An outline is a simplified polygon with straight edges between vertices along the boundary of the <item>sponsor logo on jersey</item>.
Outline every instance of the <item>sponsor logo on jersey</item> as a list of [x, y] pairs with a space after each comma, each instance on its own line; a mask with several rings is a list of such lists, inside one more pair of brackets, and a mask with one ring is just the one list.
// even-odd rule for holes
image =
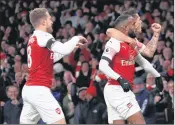
[[105, 53], [110, 53], [110, 48], [109, 47], [105, 49]]
[[127, 48], [124, 46], [120, 46], [125, 49]]
[[121, 60], [121, 65], [124, 66], [135, 65], [135, 61], [133, 60], [128, 60], [130, 61], [126, 60]]

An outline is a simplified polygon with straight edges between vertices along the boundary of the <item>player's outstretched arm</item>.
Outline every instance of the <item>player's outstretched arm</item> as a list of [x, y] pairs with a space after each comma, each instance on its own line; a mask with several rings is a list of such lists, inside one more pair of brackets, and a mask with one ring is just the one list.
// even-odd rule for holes
[[143, 50], [142, 53], [143, 55], [151, 58], [151, 56], [152, 58], [156, 50], [159, 38], [161, 29], [161, 25], [156, 23], [154, 23], [154, 25], [153, 23], [151, 27], [154, 33], [152, 38], [147, 44]]
[[106, 32], [106, 34], [109, 38], [110, 37], [114, 38], [120, 41], [124, 41], [131, 44], [136, 42], [135, 41], [133, 38], [132, 38], [126, 35], [120, 31], [114, 28], [108, 28]]
[[57, 41], [53, 38], [52, 38], [47, 42], [46, 47], [54, 52], [59, 53], [63, 55], [67, 55], [71, 53], [76, 47], [83, 46], [86, 42], [87, 44], [87, 41], [84, 37], [80, 36], [75, 36], [73, 37], [68, 41], [64, 43], [62, 43], [58, 41]]
[[152, 74], [156, 79], [156, 85], [160, 92], [163, 90], [163, 83], [161, 81], [161, 76], [153, 67], [150, 63], [151, 62], [148, 62], [145, 58], [140, 55], [142, 54], [138, 54], [136, 58], [136, 63], [137, 63], [147, 72]]

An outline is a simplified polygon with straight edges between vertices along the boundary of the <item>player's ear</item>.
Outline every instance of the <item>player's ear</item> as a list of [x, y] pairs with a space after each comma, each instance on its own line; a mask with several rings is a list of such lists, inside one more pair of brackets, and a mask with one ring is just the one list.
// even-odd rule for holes
[[41, 19], [41, 23], [42, 25], [46, 25], [47, 23], [46, 19]]

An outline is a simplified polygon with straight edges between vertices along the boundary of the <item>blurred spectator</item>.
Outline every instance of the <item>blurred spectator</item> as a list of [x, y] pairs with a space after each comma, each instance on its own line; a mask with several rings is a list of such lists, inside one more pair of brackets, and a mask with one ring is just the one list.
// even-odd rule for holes
[[76, 82], [76, 86], [81, 87], [89, 87], [91, 75], [91, 70], [88, 62], [84, 61], [83, 63], [82, 61], [81, 69], [77, 78]]
[[80, 122], [81, 118], [80, 120], [81, 114], [81, 112], [84, 110], [82, 110], [86, 105], [85, 106], [86, 102], [85, 101], [86, 97], [86, 93], [87, 87], [82, 87], [77, 89], [77, 94], [76, 94], [78, 98], [76, 99], [78, 100], [73, 100], [73, 102], [77, 102], [73, 104], [77, 104], [75, 106], [74, 116], [74, 120], [73, 123], [76, 124], [80, 123], [81, 121]]
[[52, 81], [52, 88], [51, 86], [52, 93], [55, 98], [58, 102], [58, 104], [59, 102], [61, 106], [63, 99], [66, 94], [67, 90], [66, 87], [61, 81], [59, 76], [56, 76]]
[[[80, 114], [78, 116], [80, 117], [75, 116], [77, 117], [75, 117], [74, 122], [77, 124], [101, 124], [105, 123], [106, 118], [105, 114], [106, 116], [106, 108], [105, 104], [104, 104], [97, 99], [99, 98], [96, 98], [97, 94], [96, 89], [94, 86], [90, 86], [87, 90], [86, 97], [85, 95], [87, 102], [81, 107], [80, 107], [79, 111], [83, 111], [84, 112], [79, 112]], [[76, 115], [78, 114], [76, 114], [77, 112], [75, 114]]]
[[68, 91], [66, 96], [64, 97], [63, 102], [63, 110], [65, 114], [66, 120], [68, 124], [73, 124], [74, 109], [74, 105], [72, 101], [71, 94], [71, 87], [72, 83], [69, 83], [67, 86], [67, 91]]
[[7, 124], [19, 124], [20, 112], [21, 114], [22, 106], [22, 101], [19, 97], [18, 99], [19, 93], [19, 89], [17, 87], [13, 86], [8, 86], [7, 89], [7, 95], [10, 100], [5, 103], [4, 108], [4, 122]]
[[154, 100], [154, 95], [145, 88], [145, 84], [143, 80], [140, 78], [135, 78], [134, 81], [134, 90], [133, 90], [136, 96], [136, 100], [137, 100], [143, 114], [144, 118], [146, 122], [146, 124], [153, 124], [157, 123], [155, 121], [155, 112], [156, 112]]
[[172, 56], [172, 52], [171, 48], [167, 48], [169, 47], [163, 49], [163, 56], [165, 60], [171, 60]]
[[149, 73], [148, 72], [146, 79], [146, 88], [150, 91], [154, 89], [156, 87], [155, 82], [155, 78]]
[[76, 79], [75, 79], [70, 71], [65, 71], [64, 73], [63, 80], [64, 78], [64, 83], [67, 87], [68, 84], [76, 83]]
[[169, 99], [167, 98], [169, 98], [168, 89], [167, 81], [164, 79], [163, 80], [163, 87], [164, 85], [163, 93], [161, 94], [156, 94], [155, 97], [154, 101], [155, 99], [156, 112], [155, 117], [156, 115], [156, 124], [166, 123], [166, 117], [165, 108], [167, 108], [169, 100], [168, 102]]
[[168, 104], [166, 110], [165, 108], [166, 119], [166, 123], [169, 124], [173, 124], [174, 122], [174, 83], [171, 79], [168, 83], [168, 90], [169, 94], [168, 101], [169, 99]]

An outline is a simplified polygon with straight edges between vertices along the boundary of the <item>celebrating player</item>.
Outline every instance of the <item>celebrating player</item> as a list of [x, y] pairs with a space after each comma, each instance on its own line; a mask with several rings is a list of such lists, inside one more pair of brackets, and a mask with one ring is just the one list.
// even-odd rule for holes
[[[104, 91], [104, 93], [105, 101], [107, 105], [108, 115], [108, 119], [109, 123], [118, 124], [124, 124], [124, 120], [128, 120], [129, 123], [134, 124], [145, 124], [145, 122], [139, 106], [135, 98], [134, 94], [131, 90], [133, 83], [135, 68], [135, 62], [136, 62], [145, 69], [145, 71], [149, 72], [150, 73], [155, 77], [159, 77], [160, 79], [160, 74], [156, 71], [148, 61], [144, 58], [132, 47], [127, 43], [111, 38], [106, 44], [104, 52], [100, 61], [99, 68], [105, 75], [109, 77], [108, 82], [105, 86]], [[115, 27], [120, 28], [122, 27], [123, 32], [127, 34], [131, 30], [129, 26], [128, 25], [133, 17], [129, 15], [122, 15], [116, 20]], [[156, 87], [158, 87], [161, 92], [163, 88], [163, 85], [160, 81], [160, 84]]]
[[[142, 43], [136, 40], [136, 41], [135, 45], [136, 44], [138, 48], [140, 53], [145, 56], [149, 57], [153, 57], [154, 54], [156, 50], [159, 37], [161, 29], [161, 25], [156, 23], [154, 23], [151, 25], [151, 29], [152, 29], [154, 33], [152, 39], [148, 42], [146, 46]], [[128, 14], [126, 15], [130, 15], [134, 18], [130, 20], [129, 26], [132, 28], [133, 32], [134, 33], [136, 34], [141, 32], [141, 26], [142, 20], [141, 22], [140, 17], [137, 12], [133, 9], [129, 9], [129, 10], [124, 12], [123, 15]], [[127, 36], [125, 36], [129, 34], [123, 35], [125, 34], [120, 35], [118, 34], [121, 34], [122, 30], [121, 28], [117, 30], [116, 28], [109, 28], [106, 33], [107, 35], [107, 36], [115, 38], [118, 40], [124, 41], [128, 42], [132, 44], [133, 43], [134, 45], [134, 39], [132, 39]]]
[[42, 120], [48, 124], [66, 124], [64, 115], [62, 110], [58, 103], [52, 95], [50, 90], [52, 82], [53, 74], [53, 54], [56, 53], [61, 56], [60, 57], [60, 58], [72, 52], [76, 47], [81, 46], [88, 41], [84, 37], [80, 36], [75, 36], [67, 42], [63, 44], [63, 43], [60, 42], [55, 40], [53, 36], [51, 34], [53, 30], [52, 27], [53, 22], [52, 21], [50, 14], [49, 14], [47, 9], [43, 8], [36, 8], [30, 12], [30, 21], [33, 26], [35, 30], [28, 43], [27, 51], [28, 57], [28, 63], [29, 75], [28, 80], [25, 85], [22, 91], [22, 96], [24, 104], [20, 118], [20, 123], [23, 124], [36, 124], [41, 117], [43, 119]]

